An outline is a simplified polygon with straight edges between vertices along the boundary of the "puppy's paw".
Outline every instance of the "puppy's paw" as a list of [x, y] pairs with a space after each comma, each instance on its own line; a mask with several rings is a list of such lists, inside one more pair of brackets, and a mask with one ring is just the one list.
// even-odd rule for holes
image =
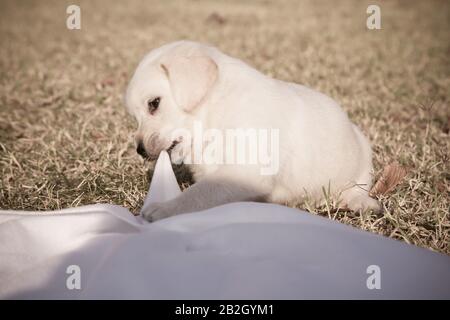
[[166, 203], [153, 203], [146, 207], [142, 213], [142, 215], [147, 221], [152, 222], [169, 217], [175, 214], [169, 207]]
[[357, 212], [372, 211], [377, 214], [383, 213], [383, 209], [380, 203], [376, 200], [365, 195], [361, 195], [356, 197], [355, 197], [350, 200], [347, 205], [353, 211]]

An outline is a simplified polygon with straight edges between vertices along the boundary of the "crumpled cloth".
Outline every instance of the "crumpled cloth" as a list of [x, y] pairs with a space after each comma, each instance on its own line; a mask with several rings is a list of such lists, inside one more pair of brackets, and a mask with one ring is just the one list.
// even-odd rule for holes
[[[180, 215], [150, 223], [120, 206], [99, 204], [48, 212], [0, 211], [0, 298], [6, 299], [281, 299], [450, 299], [450, 257], [398, 241], [370, 233], [302, 211], [278, 205], [247, 202], [238, 202], [224, 205], [199, 212]], [[144, 207], [153, 201], [163, 201], [174, 197], [180, 192], [167, 154], [162, 152], [156, 166], [149, 193], [144, 203]]]

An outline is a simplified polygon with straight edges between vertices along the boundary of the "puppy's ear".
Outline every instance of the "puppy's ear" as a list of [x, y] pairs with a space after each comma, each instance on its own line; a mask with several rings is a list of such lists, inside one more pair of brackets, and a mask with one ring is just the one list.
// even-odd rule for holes
[[162, 68], [168, 77], [174, 99], [179, 106], [184, 110], [188, 112], [191, 111], [200, 104], [214, 84], [218, 75], [218, 68], [216, 63], [208, 56], [193, 56], [189, 57], [175, 56], [168, 61], [161, 64]]

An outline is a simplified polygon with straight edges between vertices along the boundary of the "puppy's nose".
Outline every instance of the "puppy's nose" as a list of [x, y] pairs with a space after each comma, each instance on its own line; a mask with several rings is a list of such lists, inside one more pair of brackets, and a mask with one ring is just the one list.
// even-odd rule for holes
[[139, 141], [138, 145], [136, 150], [138, 154], [142, 156], [143, 158], [147, 158], [148, 156], [148, 155], [145, 149], [144, 145], [142, 141]]

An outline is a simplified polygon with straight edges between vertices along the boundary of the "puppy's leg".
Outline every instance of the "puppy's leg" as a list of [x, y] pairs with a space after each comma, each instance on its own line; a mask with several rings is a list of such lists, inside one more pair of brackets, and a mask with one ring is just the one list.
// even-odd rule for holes
[[265, 201], [266, 197], [266, 193], [254, 186], [240, 182], [217, 177], [210, 178], [206, 177], [196, 183], [185, 191], [175, 199], [166, 202], [151, 204], [143, 214], [144, 218], [149, 221], [154, 221], [182, 213], [186, 213], [203, 210], [213, 207], [232, 202], [245, 201]]

